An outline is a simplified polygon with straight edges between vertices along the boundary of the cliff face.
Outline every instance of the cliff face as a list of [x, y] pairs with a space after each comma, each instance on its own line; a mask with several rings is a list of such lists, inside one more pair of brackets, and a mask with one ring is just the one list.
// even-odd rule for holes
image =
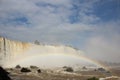
[[22, 53], [28, 49], [29, 45], [28, 43], [19, 42], [15, 41], [12, 41], [2, 37], [0, 37], [0, 65], [3, 65], [3, 62], [5, 65], [5, 61], [6, 62], [13, 58], [18, 54]]

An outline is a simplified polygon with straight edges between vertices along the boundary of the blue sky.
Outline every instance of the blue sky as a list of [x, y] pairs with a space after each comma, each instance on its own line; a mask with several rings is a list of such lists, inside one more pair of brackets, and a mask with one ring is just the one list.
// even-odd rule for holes
[[119, 28], [120, 22], [120, 0], [18, 0], [0, 0], [0, 35], [5, 36], [11, 39], [24, 41], [29, 42], [33, 41], [38, 40], [42, 43], [49, 44], [58, 44], [69, 45], [75, 47], [84, 51], [86, 55], [88, 55], [92, 57], [94, 55], [95, 58], [106, 58], [106, 56], [111, 55], [111, 57], [107, 60], [113, 60], [117, 61], [118, 60], [120, 56], [120, 52], [119, 48], [120, 42], [119, 44], [120, 39], [119, 34], [120, 36], [120, 26]]

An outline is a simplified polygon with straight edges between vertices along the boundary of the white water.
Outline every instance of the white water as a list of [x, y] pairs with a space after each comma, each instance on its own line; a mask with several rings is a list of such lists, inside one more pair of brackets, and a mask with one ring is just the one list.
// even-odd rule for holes
[[16, 41], [12, 41], [8, 39], [1, 37], [0, 38], [0, 65], [4, 65], [10, 61], [12, 59], [20, 54], [21, 54], [28, 50], [29, 44], [27, 43], [20, 42]]
[[9, 40], [8, 39], [0, 38], [0, 49], [1, 47], [0, 56], [1, 60], [0, 60], [2, 64], [0, 64], [6, 67], [13, 67], [19, 64], [23, 66], [27, 66], [34, 65], [41, 67], [59, 67], [69, 65], [74, 65], [79, 64], [83, 66], [87, 64], [87, 65], [91, 64], [98, 65], [98, 63], [95, 63], [95, 62], [91, 60], [86, 57], [83, 56], [84, 53], [83, 52], [79, 50], [79, 51], [71, 47], [67, 46], [59, 45], [60, 46], [46, 45], [38, 45], [27, 43], [18, 42]]

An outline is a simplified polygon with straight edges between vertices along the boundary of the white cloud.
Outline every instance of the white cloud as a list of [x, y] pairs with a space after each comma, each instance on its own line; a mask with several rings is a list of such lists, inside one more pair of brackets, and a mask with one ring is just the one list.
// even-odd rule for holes
[[[120, 55], [118, 52], [120, 52], [118, 48], [119, 48], [119, 39], [120, 41], [119, 34], [120, 34], [118, 31], [120, 30], [118, 25], [119, 21], [117, 22], [112, 22], [104, 24], [104, 23], [91, 24], [91, 23], [95, 23], [101, 20], [101, 18], [94, 14], [92, 13], [94, 12], [93, 8], [96, 7], [93, 5], [97, 3], [95, 2], [99, 2], [99, 0], [97, 0], [82, 2], [78, 0], [30, 0], [0, 0], [0, 35], [8, 36], [10, 38], [25, 41], [33, 41], [37, 39], [42, 42], [48, 43], [52, 43], [69, 44], [75, 46], [76, 46], [77, 43], [77, 48], [85, 46], [80, 44], [87, 40], [86, 44], [87, 44], [85, 49], [88, 53], [87, 55], [93, 56], [97, 58], [100, 56], [101, 59], [105, 53], [107, 57], [110, 54], [117, 57], [112, 58], [118, 60], [117, 55]], [[21, 17], [25, 17], [27, 19], [27, 23], [29, 23], [30, 24], [23, 23], [25, 24], [17, 24], [17, 22], [13, 21], [17, 16], [17, 18]], [[70, 16], [75, 16], [77, 21], [78, 22], [72, 23], [71, 24]], [[115, 55], [111, 54], [115, 52]], [[112, 57], [108, 59], [110, 60]], [[75, 6], [72, 5], [74, 4]]]
[[[71, 35], [74, 36], [78, 35], [75, 33], [78, 32], [85, 31], [90, 29], [91, 31], [91, 28], [87, 25], [80, 23], [71, 24], [69, 21], [69, 16], [70, 16], [72, 12], [71, 9], [72, 5], [72, 1], [70, 0], [47, 0], [49, 1], [41, 0], [20, 0], [22, 1], [13, 0], [7, 1], [9, 0], [2, 0], [0, 4], [0, 9], [2, 13], [0, 14], [1, 20], [1, 24], [2, 31], [1, 29], [2, 34], [5, 34], [16, 39], [18, 39], [22, 38], [22, 40], [28, 41], [28, 39], [30, 40], [39, 39], [39, 41], [42, 37], [43, 41], [47, 41], [51, 36], [53, 40], [53, 41], [57, 41], [58, 39], [63, 41], [66, 39], [71, 39]], [[17, 18], [21, 17], [25, 17], [28, 21], [29, 25], [28, 24], [24, 24], [20, 25], [16, 23], [12, 22], [9, 22], [13, 19], [17, 17]], [[19, 38], [15, 37], [18, 35], [19, 35]], [[27, 37], [26, 39], [26, 36], [30, 36], [29, 38]], [[4, 29], [4, 33], [3, 31]], [[39, 5], [36, 5], [37, 4]], [[55, 6], [52, 6], [53, 5]]]

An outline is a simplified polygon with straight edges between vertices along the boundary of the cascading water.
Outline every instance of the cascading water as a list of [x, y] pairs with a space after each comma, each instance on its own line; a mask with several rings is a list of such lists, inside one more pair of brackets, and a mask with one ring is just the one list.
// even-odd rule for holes
[[8, 40], [8, 39], [1, 37], [0, 38], [0, 65], [2, 65], [2, 66], [6, 64], [8, 61], [9, 63], [9, 59], [10, 60], [19, 54], [21, 54], [27, 50], [29, 46], [29, 44], [27, 43], [20, 42]]
[[63, 66], [68, 65], [75, 63], [73, 64], [84, 63], [84, 62], [91, 63], [102, 67], [106, 67], [105, 66], [96, 61], [89, 58], [83, 55], [83, 52], [79, 50], [77, 50], [71, 47], [67, 46], [59, 45], [60, 46], [46, 45], [37, 45], [30, 43], [26, 43], [22, 42], [12, 41], [2, 37], [0, 37], [0, 65], [7, 67], [12, 67], [17, 65], [18, 64], [26, 66], [32, 65], [43, 66], [54, 66], [52, 67], [57, 66], [55, 67], [59, 66]]

